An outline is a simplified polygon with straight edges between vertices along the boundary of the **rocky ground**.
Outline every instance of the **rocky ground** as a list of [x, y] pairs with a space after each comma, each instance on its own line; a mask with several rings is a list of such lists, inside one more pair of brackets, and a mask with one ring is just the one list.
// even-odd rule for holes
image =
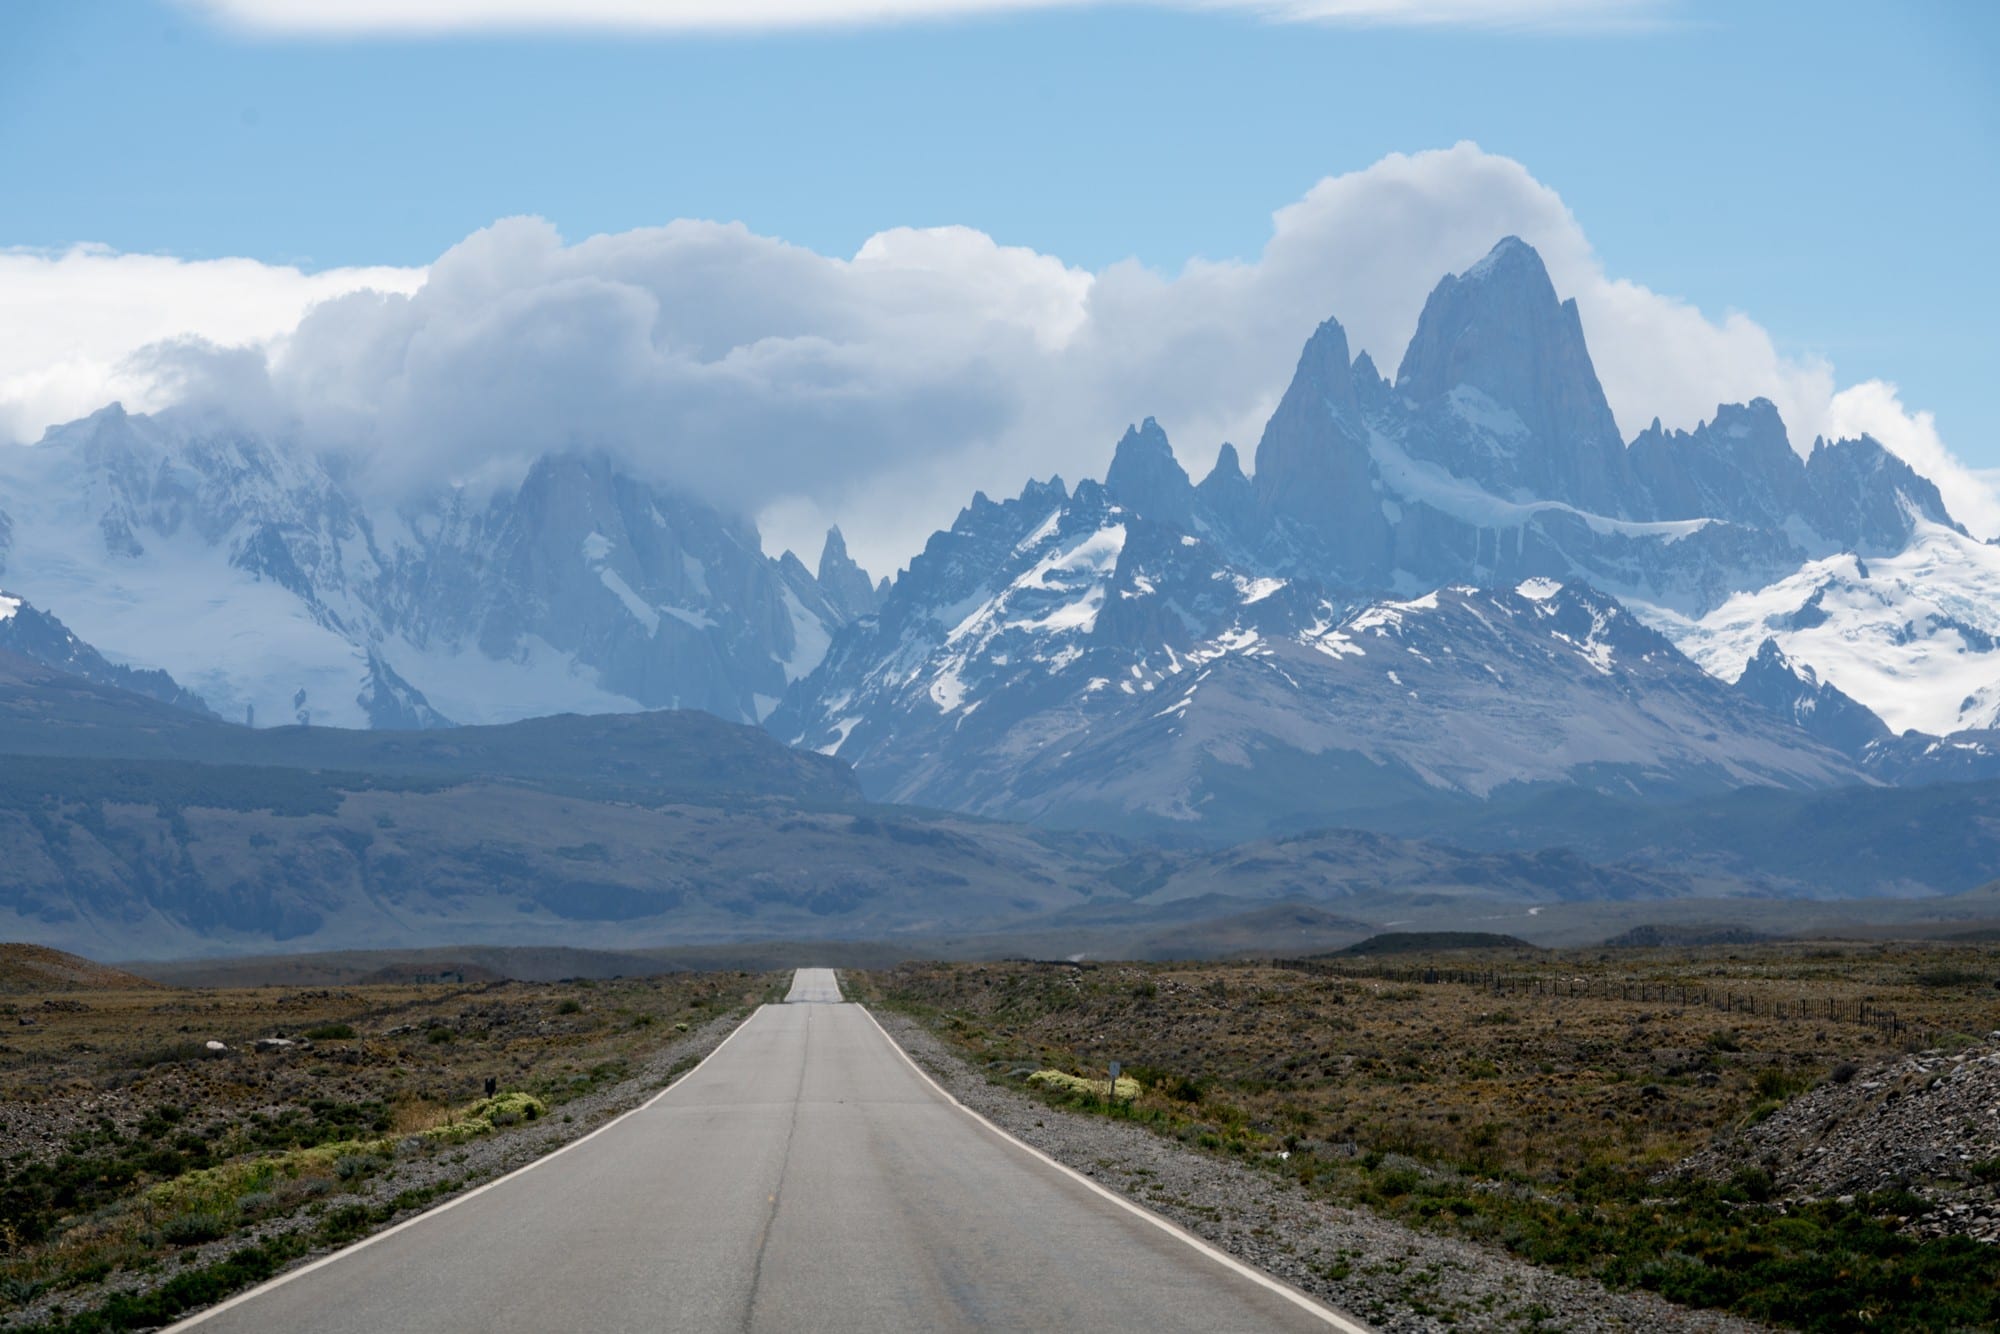
[[1979, 1045], [1956, 1051], [1932, 1050], [1865, 1067], [1840, 1066], [1833, 1079], [1797, 1097], [1760, 1122], [1725, 1137], [1688, 1160], [1685, 1171], [1721, 1179], [1750, 1168], [1768, 1173], [1778, 1200], [1826, 1200], [1900, 1189], [1915, 1197], [1911, 1227], [1929, 1235], [1961, 1235], [2000, 1244], [2000, 1030]]
[[1474, 1242], [1420, 1233], [1400, 1224], [1313, 1197], [1287, 1179], [1162, 1138], [1140, 1125], [1061, 1111], [997, 1083], [956, 1056], [935, 1036], [908, 1017], [880, 1011], [877, 1017], [918, 1063], [961, 1102], [1043, 1152], [1160, 1213], [1208, 1241], [1388, 1333], [1471, 1329], [1630, 1330], [1754, 1330], [1762, 1327], [1719, 1313], [1686, 1310], [1645, 1294], [1615, 1293], [1583, 1280], [1551, 1273]]

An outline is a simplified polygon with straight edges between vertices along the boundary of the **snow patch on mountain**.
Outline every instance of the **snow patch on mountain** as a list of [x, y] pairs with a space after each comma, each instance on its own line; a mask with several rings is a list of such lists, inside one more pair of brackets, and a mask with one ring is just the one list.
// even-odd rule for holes
[[398, 670], [423, 683], [424, 695], [439, 712], [461, 724], [505, 723], [557, 713], [599, 714], [636, 712], [639, 706], [630, 698], [605, 689], [596, 671], [537, 635], [526, 634], [512, 645], [505, 657], [493, 657], [473, 649], [435, 645], [420, 646], [395, 637], [383, 644], [385, 658], [398, 664]]
[[1900, 552], [1864, 557], [1849, 552], [1808, 562], [1788, 578], [1732, 597], [1707, 615], [1693, 620], [1657, 607], [1635, 608], [1718, 678], [1735, 681], [1766, 639], [1773, 639], [1789, 660], [1805, 666], [1880, 717], [1893, 730], [1941, 734], [2000, 725], [2000, 550], [1943, 525], [1918, 519], [1909, 546]]
[[1574, 518], [1601, 536], [1654, 539], [1670, 545], [1709, 526], [1711, 519], [1636, 521], [1606, 516], [1561, 501], [1505, 498], [1489, 491], [1472, 481], [1456, 476], [1437, 463], [1413, 458], [1397, 440], [1378, 429], [1370, 431], [1371, 453], [1379, 468], [1386, 492], [1405, 504], [1419, 502], [1481, 530], [1519, 529], [1541, 516], [1553, 514]]
[[1516, 589], [1519, 596], [1537, 602], [1545, 601], [1554, 596], [1562, 586], [1560, 582], [1546, 577], [1535, 577], [1521, 582]]
[[788, 684], [808, 674], [823, 658], [830, 643], [830, 631], [825, 617], [807, 606], [796, 590], [788, 586], [782, 590], [782, 601], [791, 626], [794, 647], [782, 660], [783, 676]]

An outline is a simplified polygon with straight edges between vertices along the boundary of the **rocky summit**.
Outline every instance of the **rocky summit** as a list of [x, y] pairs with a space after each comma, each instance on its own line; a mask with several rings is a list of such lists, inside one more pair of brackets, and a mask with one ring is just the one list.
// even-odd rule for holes
[[871, 617], [852, 621], [769, 721], [782, 738], [852, 759], [873, 793], [1055, 823], [1228, 834], [1361, 819], [1410, 803], [1483, 799], [1527, 784], [1575, 784], [1618, 794], [1986, 776], [1997, 752], [1969, 734], [2000, 708], [2000, 560], [1952, 519], [1935, 486], [1870, 438], [1817, 443], [1802, 457], [1769, 401], [1724, 406], [1692, 432], [1650, 428], [1624, 443], [1592, 367], [1575, 302], [1561, 299], [1534, 249], [1512, 237], [1433, 291], [1393, 382], [1329, 318], [1310, 338], [1256, 448], [1254, 474], [1226, 444], [1209, 476], [1193, 482], [1154, 419], [1126, 431], [1102, 483], [1040, 482], [1004, 503], [979, 496], [911, 565]]

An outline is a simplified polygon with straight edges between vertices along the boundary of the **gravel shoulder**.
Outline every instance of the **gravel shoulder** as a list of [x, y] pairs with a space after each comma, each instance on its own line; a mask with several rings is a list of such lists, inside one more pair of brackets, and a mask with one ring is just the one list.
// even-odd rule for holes
[[[718, 1046], [755, 1011], [744, 1010], [720, 1016], [660, 1047], [646, 1058], [632, 1077], [567, 1101], [547, 1117], [455, 1145], [433, 1145], [410, 1139], [387, 1168], [369, 1180], [362, 1189], [337, 1197], [338, 1206], [380, 1209], [411, 1193], [423, 1194], [423, 1203], [395, 1211], [370, 1230], [371, 1234], [443, 1205], [459, 1195], [535, 1161], [592, 1132], [671, 1085]], [[0, 1329], [29, 1326], [96, 1309], [120, 1293], [142, 1293], [162, 1286], [181, 1270], [218, 1262], [244, 1247], [285, 1235], [314, 1232], [323, 1218], [318, 1211], [304, 1208], [187, 1252], [173, 1270], [138, 1273], [126, 1271], [96, 1285], [71, 1290], [9, 1312]], [[291, 1270], [354, 1244], [315, 1246], [284, 1267]]]
[[1411, 1331], [1547, 1329], [1581, 1331], [1755, 1331], [1765, 1327], [1729, 1315], [1682, 1309], [1649, 1294], [1613, 1292], [1585, 1280], [1546, 1271], [1495, 1250], [1457, 1239], [1428, 1235], [1373, 1215], [1316, 1199], [1292, 1183], [1163, 1138], [1135, 1124], [1064, 1112], [992, 1082], [917, 1022], [893, 1011], [874, 1011], [881, 1024], [916, 1062], [959, 1101], [1049, 1156], [1161, 1214], [1215, 1245], [1389, 1334]]

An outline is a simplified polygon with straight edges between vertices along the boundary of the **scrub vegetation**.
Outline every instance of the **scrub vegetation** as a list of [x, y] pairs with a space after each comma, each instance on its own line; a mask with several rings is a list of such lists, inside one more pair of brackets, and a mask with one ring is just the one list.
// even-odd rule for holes
[[[2000, 1011], [2000, 954], [1992, 946], [1761, 945], [1706, 949], [1353, 956], [1292, 964], [919, 964], [844, 979], [852, 991], [915, 1016], [995, 1077], [1075, 1112], [1131, 1118], [1197, 1148], [1250, 1161], [1322, 1195], [1421, 1227], [1483, 1241], [1539, 1264], [1691, 1304], [1812, 1330], [1972, 1329], [2000, 1327], [2000, 1246], [1971, 1234], [1994, 1213], [1983, 1161], [1943, 1169], [1884, 1163], [1871, 1188], [1831, 1197], [1794, 1186], [1748, 1132], [1806, 1091], [1832, 1084], [1872, 1089], [1872, 1075], [1924, 1048], [1941, 1067], [1991, 1048]], [[1102, 1096], [1112, 1059], [1143, 1086], [1131, 1099]], [[1078, 1077], [1075, 1084], [1035, 1076], [1050, 1068]]]
[[[581, 1096], [630, 1079], [649, 1056], [698, 1026], [766, 998], [772, 979], [744, 973], [678, 974], [652, 978], [546, 983], [433, 981], [309, 989], [167, 989], [77, 960], [71, 978], [0, 945], [0, 1326], [79, 1333], [149, 1327], [257, 1281], [314, 1250], [356, 1239], [465, 1185], [464, 1146], [553, 1118]], [[58, 1317], [48, 1310], [67, 1293], [104, 1295]]]

